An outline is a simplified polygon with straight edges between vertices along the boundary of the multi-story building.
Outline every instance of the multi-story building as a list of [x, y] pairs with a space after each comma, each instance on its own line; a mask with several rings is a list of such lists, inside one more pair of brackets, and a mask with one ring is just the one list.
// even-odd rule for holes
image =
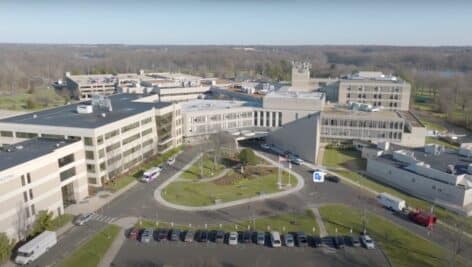
[[337, 92], [337, 102], [345, 104], [352, 102], [364, 103], [387, 110], [400, 110], [405, 111], [409, 110], [409, 105], [411, 89], [410, 84], [397, 77], [389, 75], [385, 75], [380, 72], [358, 72], [358, 73], [341, 78], [338, 85]]
[[33, 224], [36, 214], [43, 210], [51, 212], [56, 216], [62, 214], [68, 205], [82, 200], [88, 195], [86, 162], [83, 142], [76, 140], [63, 140], [41, 139], [34, 138], [11, 146], [3, 146], [0, 150], [0, 225], [2, 232], [6, 232], [9, 237], [19, 240], [25, 237], [27, 230]]
[[94, 95], [103, 95], [107, 96], [116, 93], [116, 86], [118, 82], [117, 78], [113, 74], [84, 75], [71, 75], [68, 71], [65, 75], [65, 80], [67, 88], [69, 89], [73, 97], [81, 100], [90, 99]]
[[154, 99], [142, 98], [138, 95], [126, 94], [119, 94], [104, 98], [96, 97], [92, 100], [79, 103], [12, 117], [0, 120], [0, 144], [11, 144], [23, 141], [30, 138], [41, 137], [73, 140], [82, 139], [85, 146], [85, 153], [88, 181], [90, 186], [99, 187], [108, 180], [113, 178], [149, 157], [157, 153], [162, 153], [182, 143], [181, 111], [180, 104], [175, 104], [163, 102], [154, 102]]
[[[421, 148], [413, 149], [401, 147], [393, 146], [381, 148], [373, 147], [367, 147], [363, 148], [363, 155], [367, 160], [367, 165], [366, 170], [369, 176], [409, 194], [422, 198], [449, 209], [470, 215], [472, 214], [472, 162], [470, 157], [464, 155], [455, 150], [444, 149], [444, 147], [435, 144], [431, 144]], [[472, 154], [471, 150], [468, 154]]]
[[352, 140], [354, 139], [378, 142], [386, 141], [407, 146], [418, 147], [424, 146], [425, 143], [426, 129], [413, 114], [408, 112], [392, 111], [368, 111], [353, 110], [344, 105], [328, 105], [321, 114], [321, 137], [323, 141], [336, 140]]

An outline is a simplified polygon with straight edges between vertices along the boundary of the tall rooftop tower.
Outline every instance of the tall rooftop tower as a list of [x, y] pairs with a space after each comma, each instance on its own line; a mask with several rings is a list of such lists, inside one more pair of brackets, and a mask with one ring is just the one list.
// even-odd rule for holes
[[306, 62], [299, 62], [293, 61], [292, 64], [292, 78], [291, 76], [292, 82], [291, 81], [293, 90], [302, 91], [307, 91], [313, 89], [312, 86], [313, 87], [310, 82], [310, 70], [312, 66], [310, 63]]

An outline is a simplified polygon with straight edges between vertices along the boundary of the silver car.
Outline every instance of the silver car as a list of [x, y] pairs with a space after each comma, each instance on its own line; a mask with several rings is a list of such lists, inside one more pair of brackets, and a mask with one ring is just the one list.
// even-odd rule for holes
[[290, 247], [294, 247], [294, 238], [292, 234], [285, 234], [284, 237], [284, 242], [285, 246]]
[[153, 230], [151, 229], [145, 229], [142, 233], [140, 238], [141, 242], [145, 243], [149, 243], [153, 238]]
[[74, 221], [74, 225], [75, 224], [80, 226], [85, 224], [92, 219], [93, 213], [84, 213], [86, 214], [81, 214], [76, 217]]

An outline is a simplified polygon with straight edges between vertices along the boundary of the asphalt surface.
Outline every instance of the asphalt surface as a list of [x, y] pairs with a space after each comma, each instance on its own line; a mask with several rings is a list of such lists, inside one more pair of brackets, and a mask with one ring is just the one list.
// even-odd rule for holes
[[[149, 184], [138, 184], [102, 208], [99, 213], [110, 218], [135, 217], [169, 222], [203, 228], [204, 224], [226, 224], [239, 221], [250, 220], [253, 216], [260, 217], [273, 215], [281, 213], [303, 211], [310, 207], [331, 203], [341, 203], [360, 208], [365, 208], [372, 212], [384, 217], [427, 239], [431, 240], [446, 248], [452, 248], [455, 237], [445, 228], [438, 226], [431, 233], [427, 229], [398, 216], [391, 212], [379, 206], [374, 198], [367, 193], [344, 183], [335, 183], [327, 182], [320, 184], [313, 184], [311, 170], [303, 166], [293, 165], [292, 170], [300, 174], [305, 180], [305, 187], [300, 191], [291, 195], [277, 199], [260, 201], [249, 204], [237, 206], [215, 211], [191, 212], [174, 210], [163, 206], [156, 202], [153, 196], [155, 190], [164, 180], [168, 179], [200, 153], [200, 149], [196, 147], [189, 147], [178, 156], [174, 165], [164, 169], [158, 179]], [[46, 266], [67, 255], [76, 247], [99, 231], [104, 224], [96, 222], [87, 226], [75, 227], [60, 240], [57, 246], [37, 261], [34, 266]], [[466, 241], [460, 254], [472, 259], [472, 242]], [[125, 257], [134, 258], [133, 254], [125, 251], [116, 258]], [[276, 159], [276, 155], [259, 150], [258, 146], [253, 147], [271, 158]], [[150, 258], [140, 259], [146, 264], [146, 260], [154, 261], [155, 257]], [[178, 250], [174, 253], [184, 255]]]
[[126, 240], [112, 265], [117, 267], [126, 266], [148, 267], [163, 266], [171, 266], [175, 267], [182, 266], [209, 266], [213, 267], [222, 266], [235, 266], [321, 266], [387, 266], [384, 257], [379, 250], [369, 250], [362, 248], [347, 247], [340, 250], [328, 252], [322, 248], [314, 248], [310, 247], [302, 248], [295, 247], [291, 248], [284, 247], [278, 248], [263, 247], [253, 244], [241, 244], [234, 246], [230, 246], [225, 244], [205, 243], [193, 243], [173, 242], [169, 241], [159, 242], [141, 243], [136, 241]]

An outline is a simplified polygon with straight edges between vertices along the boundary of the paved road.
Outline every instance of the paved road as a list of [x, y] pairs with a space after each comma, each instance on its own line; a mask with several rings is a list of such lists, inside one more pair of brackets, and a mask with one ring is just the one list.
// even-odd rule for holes
[[322, 248], [289, 248], [285, 247], [279, 248], [273, 248], [263, 247], [252, 244], [232, 246], [224, 244], [217, 244], [211, 243], [205, 244], [199, 243], [165, 242], [161, 243], [153, 241], [151, 243], [145, 244], [134, 241], [127, 240], [121, 249], [112, 266], [120, 267], [124, 266], [151, 267], [168, 265], [173, 267], [184, 266], [210, 266], [215, 267], [222, 266], [256, 266], [260, 267], [269, 266], [347, 266], [386, 266], [383, 255], [377, 250], [368, 250], [361, 248], [346, 248], [333, 253], [324, 253]]
[[[158, 179], [149, 184], [138, 184], [102, 208], [99, 212], [107, 218], [136, 217], [177, 223], [186, 225], [190, 223], [194, 226], [201, 226], [209, 224], [229, 223], [251, 219], [254, 215], [258, 217], [288, 212], [303, 211], [311, 207], [327, 203], [342, 203], [361, 208], [365, 207], [370, 211], [385, 217], [425, 238], [432, 240], [445, 247], [452, 247], [453, 238], [450, 232], [441, 227], [438, 227], [429, 235], [427, 229], [395, 215], [379, 206], [370, 194], [342, 183], [337, 184], [328, 182], [321, 184], [316, 184], [311, 181], [311, 171], [303, 166], [293, 166], [292, 170], [300, 174], [305, 180], [306, 185], [302, 190], [295, 194], [278, 199], [261, 201], [245, 205], [238, 206], [215, 211], [186, 212], [167, 208], [158, 204], [153, 197], [154, 190], [165, 180], [169, 178], [190, 161], [201, 151], [195, 147], [191, 147], [178, 156], [175, 164], [163, 171]], [[67, 247], [69, 243], [76, 244], [90, 237], [101, 229], [90, 227], [75, 227], [72, 233], [65, 234], [64, 238], [57, 247], [57, 251], [52, 251], [45, 256], [42, 266], [54, 261], [57, 255], [67, 255], [71, 249]], [[472, 242], [468, 241], [461, 254], [472, 259]], [[275, 160], [277, 156], [262, 152]]]

